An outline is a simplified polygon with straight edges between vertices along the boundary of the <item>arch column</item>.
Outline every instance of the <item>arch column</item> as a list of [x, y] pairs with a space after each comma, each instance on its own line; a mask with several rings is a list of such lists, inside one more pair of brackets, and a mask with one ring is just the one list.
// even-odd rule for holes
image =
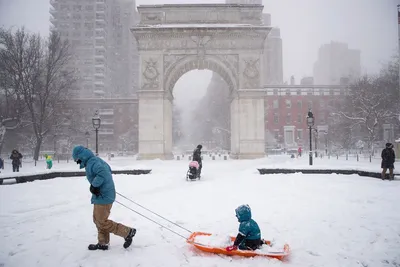
[[265, 150], [264, 105], [264, 93], [260, 90], [239, 90], [233, 97], [231, 104], [231, 158], [236, 159], [253, 159], [265, 157]]
[[172, 148], [172, 99], [162, 91], [139, 91], [139, 153], [138, 158], [139, 160], [160, 159], [173, 159]]

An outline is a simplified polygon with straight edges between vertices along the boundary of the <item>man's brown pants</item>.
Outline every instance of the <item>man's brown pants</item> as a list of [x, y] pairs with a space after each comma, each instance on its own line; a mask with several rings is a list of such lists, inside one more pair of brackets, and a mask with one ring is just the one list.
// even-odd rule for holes
[[98, 230], [98, 244], [109, 244], [110, 240], [110, 232], [116, 235], [124, 238], [129, 234], [130, 228], [122, 224], [113, 221], [108, 219], [113, 204], [99, 205], [101, 204], [94, 204], [93, 215], [93, 220]]

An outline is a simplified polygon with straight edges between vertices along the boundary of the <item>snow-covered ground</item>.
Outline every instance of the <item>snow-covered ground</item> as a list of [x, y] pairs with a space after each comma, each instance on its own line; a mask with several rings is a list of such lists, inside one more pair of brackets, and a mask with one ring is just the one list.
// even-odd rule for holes
[[[291, 169], [295, 168], [302, 169], [349, 169], [378, 172], [382, 171], [380, 167], [381, 160], [377, 158], [372, 158], [371, 163], [369, 158], [360, 156], [359, 161], [354, 157], [349, 157], [347, 161], [343, 156], [338, 158], [334, 157], [314, 158], [314, 162], [312, 166], [309, 165], [309, 159], [307, 153], [303, 157], [291, 159], [289, 155], [279, 155], [271, 156], [256, 160], [245, 160], [241, 161], [241, 166], [251, 167], [257, 168], [287, 168]], [[6, 160], [5, 169], [0, 171], [0, 178], [8, 176], [17, 176], [44, 173], [51, 171], [74, 171], [79, 170], [76, 164], [71, 160], [68, 161], [64, 160], [61, 161], [53, 160], [53, 166], [52, 170], [46, 170], [46, 161], [40, 160], [35, 164], [33, 160], [29, 159], [23, 159], [22, 167], [19, 173], [13, 173], [10, 159]], [[117, 157], [110, 160], [106, 157], [103, 157], [111, 166], [114, 170], [135, 169], [151, 169], [155, 170], [159, 168], [161, 161], [157, 160], [146, 161], [138, 161], [133, 157]], [[229, 159], [227, 155], [216, 156], [214, 161], [209, 155], [204, 155], [203, 161], [205, 165], [212, 164], [219, 162], [231, 162], [227, 164], [236, 164], [234, 160]], [[176, 166], [180, 168], [189, 162], [188, 158], [186, 155], [183, 159], [181, 156], [179, 160], [166, 161], [164, 164], [171, 166]], [[395, 172], [399, 173], [400, 166], [400, 162], [395, 162]], [[228, 160], [224, 160], [224, 156], [227, 156]]]
[[[127, 159], [113, 160], [109, 163], [115, 168], [136, 167], [152, 168], [151, 175], [114, 175], [117, 191], [133, 200], [192, 231], [201, 231], [225, 235], [236, 235], [238, 226], [234, 211], [237, 206], [246, 203], [251, 206], [254, 219], [259, 223], [264, 239], [274, 239], [278, 243], [289, 243], [292, 254], [287, 263], [263, 258], [251, 258], [223, 257], [203, 253], [192, 248], [183, 238], [164, 229], [133, 212], [115, 203], [112, 210], [111, 219], [137, 228], [138, 232], [131, 247], [127, 251], [122, 247], [123, 239], [112, 235], [110, 251], [87, 251], [87, 244], [96, 241], [96, 229], [92, 221], [92, 209], [88, 182], [84, 177], [64, 178], [20, 184], [0, 186], [0, 267], [21, 266], [123, 266], [164, 266], [168, 267], [183, 266], [305, 266], [309, 267], [338, 266], [400, 266], [400, 183], [396, 181], [384, 181], [356, 175], [304, 175], [300, 174], [258, 175], [257, 167], [307, 167], [307, 158], [290, 159], [286, 156], [244, 161], [204, 161], [203, 180], [192, 182], [185, 181], [188, 161], [152, 161], [140, 162]], [[117, 200], [158, 222], [165, 224], [186, 237], [188, 233], [158, 218], [139, 207], [117, 196]], [[314, 167], [323, 166], [334, 168], [346, 168], [346, 160], [329, 159], [316, 160]], [[348, 161], [347, 166], [380, 171], [379, 161], [371, 163], [366, 159], [362, 162]], [[75, 163], [54, 164], [55, 168], [74, 170], [79, 169]], [[36, 171], [26, 163], [22, 172]]]

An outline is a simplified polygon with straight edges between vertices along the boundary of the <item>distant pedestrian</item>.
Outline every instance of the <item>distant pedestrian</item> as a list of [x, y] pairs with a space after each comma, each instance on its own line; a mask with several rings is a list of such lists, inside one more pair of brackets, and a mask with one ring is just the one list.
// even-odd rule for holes
[[[4, 161], [0, 156], [0, 169], [4, 169]], [[0, 172], [1, 174], [1, 170]]]
[[10, 158], [12, 161], [13, 172], [19, 172], [19, 169], [22, 165], [21, 159], [23, 158], [22, 154], [15, 149], [14, 149], [11, 154]]
[[51, 169], [53, 164], [52, 157], [49, 155], [45, 155], [46, 162], [47, 166], [47, 169]]
[[382, 160], [381, 164], [382, 172], [381, 176], [382, 180], [384, 180], [386, 176], [386, 172], [388, 168], [389, 170], [389, 180], [393, 180], [394, 178], [394, 174], [393, 174], [395, 158], [395, 153], [393, 149], [393, 144], [389, 143], [386, 143], [386, 145], [385, 149], [382, 150], [381, 156]]

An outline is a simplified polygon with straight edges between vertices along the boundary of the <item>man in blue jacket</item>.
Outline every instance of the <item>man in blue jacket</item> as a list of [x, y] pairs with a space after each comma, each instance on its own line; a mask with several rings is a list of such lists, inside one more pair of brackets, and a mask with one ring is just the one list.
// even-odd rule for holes
[[132, 239], [136, 233], [136, 229], [128, 227], [124, 225], [108, 219], [114, 200], [115, 202], [116, 193], [110, 166], [100, 158], [95, 156], [92, 151], [82, 146], [77, 146], [73, 149], [73, 153], [72, 155], [75, 162], [80, 165], [80, 169], [85, 168], [87, 178], [90, 184], [90, 191], [92, 194], [91, 203], [94, 204], [93, 215], [93, 220], [98, 230], [98, 244], [90, 244], [88, 248], [90, 250], [107, 250], [109, 245], [110, 237], [110, 233], [123, 237], [125, 240], [123, 247], [127, 248], [132, 244]]

